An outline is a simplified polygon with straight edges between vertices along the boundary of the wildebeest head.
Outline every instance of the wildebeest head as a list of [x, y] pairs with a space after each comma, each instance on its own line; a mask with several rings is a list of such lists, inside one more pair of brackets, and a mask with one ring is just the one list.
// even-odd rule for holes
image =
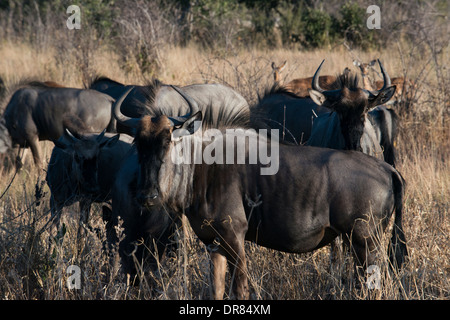
[[105, 130], [99, 134], [73, 134], [66, 128], [62, 139], [55, 141], [56, 146], [72, 156], [72, 170], [71, 174], [75, 177], [79, 184], [85, 192], [94, 194], [99, 192], [98, 171], [98, 160], [101, 149], [107, 147], [112, 147], [119, 139], [120, 135], [116, 135], [110, 138], [105, 138]]
[[379, 90], [367, 90], [358, 87], [358, 77], [340, 77], [339, 84], [340, 88], [333, 90], [323, 90], [319, 84], [319, 73], [324, 61], [323, 59], [312, 80], [312, 90], [310, 90], [310, 96], [316, 104], [329, 108], [338, 114], [341, 124], [341, 130], [346, 142], [346, 149], [351, 150], [357, 150], [361, 151], [360, 140], [363, 134], [367, 115], [369, 111], [379, 105], [385, 104], [392, 97], [395, 92], [396, 87], [391, 85], [390, 79], [379, 59], [378, 61], [383, 75], [384, 83], [383, 87]]
[[5, 119], [2, 118], [0, 121], [0, 153], [5, 153], [8, 149], [12, 147], [12, 142], [11, 137], [8, 130], [6, 126]]
[[193, 125], [194, 121], [201, 120], [202, 116], [197, 103], [193, 99], [176, 87], [172, 86], [185, 100], [188, 103], [190, 111], [187, 115], [174, 117], [163, 115], [152, 117], [147, 115], [141, 118], [131, 118], [121, 113], [120, 108], [121, 104], [133, 87], [129, 88], [116, 102], [113, 108], [114, 115], [118, 121], [122, 124], [136, 129], [135, 143], [138, 153], [139, 169], [137, 181], [137, 199], [140, 204], [147, 207], [158, 204], [160, 200], [160, 194], [159, 181], [164, 161], [169, 151], [172, 140], [172, 134], [174, 129], [181, 129], [176, 132], [182, 132], [186, 134], [193, 134], [194, 127]]

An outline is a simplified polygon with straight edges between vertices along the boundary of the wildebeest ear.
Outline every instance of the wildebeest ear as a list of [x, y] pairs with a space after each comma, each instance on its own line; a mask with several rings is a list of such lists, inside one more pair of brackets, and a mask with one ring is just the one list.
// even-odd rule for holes
[[185, 129], [186, 130], [191, 134], [192, 134], [201, 126], [195, 126], [195, 122], [198, 121], [202, 121], [202, 113], [203, 112], [199, 111], [193, 115], [185, 121], [181, 127], [181, 129]]
[[64, 150], [68, 148], [68, 145], [63, 142], [59, 140], [54, 140], [56, 141], [53, 141], [56, 147], [60, 148], [60, 149]]
[[380, 92], [375, 98], [369, 100], [369, 107], [371, 108], [375, 107], [379, 105], [382, 105], [388, 102], [392, 97], [395, 94], [396, 88], [395, 84], [394, 86], [389, 87]]
[[120, 137], [120, 134], [118, 134], [114, 136], [105, 140], [106, 141], [101, 142], [99, 146], [100, 148], [107, 147], [111, 147], [115, 145], [118, 141]]
[[310, 97], [316, 104], [320, 106], [326, 101], [326, 97], [320, 92], [312, 89], [308, 89]]
[[186, 120], [179, 128], [175, 129], [172, 133], [172, 140], [175, 141], [183, 137], [184, 136], [191, 135], [201, 127], [202, 126], [195, 123], [199, 121], [201, 122], [202, 118], [202, 113], [203, 112], [199, 111], [193, 115]]

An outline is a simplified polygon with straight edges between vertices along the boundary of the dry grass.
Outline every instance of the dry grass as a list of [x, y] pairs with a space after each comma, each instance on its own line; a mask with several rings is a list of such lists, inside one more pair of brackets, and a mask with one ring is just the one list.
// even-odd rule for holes
[[[402, 272], [394, 275], [386, 271], [388, 265], [386, 252], [380, 252], [381, 290], [357, 289], [352, 258], [346, 254], [338, 265], [330, 265], [328, 247], [305, 255], [285, 254], [247, 243], [247, 253], [251, 299], [430, 299], [449, 299], [450, 277], [449, 213], [450, 183], [449, 157], [450, 153], [449, 116], [446, 101], [439, 98], [436, 80], [425, 56], [407, 61], [398, 48], [381, 52], [360, 53], [361, 60], [370, 60], [379, 56], [392, 76], [402, 74], [406, 69], [414, 77], [419, 77], [421, 70], [426, 69], [425, 85], [421, 86], [421, 100], [415, 103], [408, 114], [401, 114], [402, 124], [398, 141], [399, 157], [398, 168], [407, 182], [404, 210], [404, 224], [410, 256]], [[38, 234], [49, 216], [49, 193], [38, 208], [34, 201], [34, 184], [39, 174], [29, 162], [17, 175], [0, 202], [0, 299], [207, 299], [210, 295], [209, 259], [207, 250], [190, 229], [186, 237], [179, 231], [175, 236], [179, 244], [178, 250], [160, 263], [158, 273], [145, 273], [139, 285], [127, 288], [123, 274], [113, 275], [106, 256], [102, 250], [105, 239], [99, 208], [95, 206], [91, 224], [100, 230], [100, 234], [88, 233], [83, 254], [76, 257], [77, 206], [66, 208], [63, 219], [67, 232], [59, 237], [46, 232]], [[309, 52], [289, 51], [283, 49], [265, 52], [256, 50], [226, 55], [206, 54], [193, 47], [169, 49], [164, 55], [163, 67], [159, 77], [164, 82], [178, 84], [205, 82], [221, 82], [231, 84], [251, 102], [256, 101], [258, 93], [272, 82], [270, 63], [288, 60], [289, 65], [284, 75], [287, 80], [312, 74], [323, 58], [327, 59], [323, 73], [334, 74], [341, 71], [347, 66], [355, 72], [351, 57], [344, 47]], [[56, 50], [34, 52], [28, 45], [7, 43], [0, 47], [0, 72], [8, 88], [24, 77], [61, 82], [69, 86], [81, 87], [83, 78], [71, 55], [57, 61], [65, 61], [64, 65], [55, 64]], [[121, 69], [116, 54], [105, 49], [97, 49], [89, 67], [101, 74], [126, 83], [144, 83], [145, 79], [132, 64], [125, 71]], [[80, 265], [82, 272], [82, 289], [70, 291], [66, 285], [66, 268], [72, 264]], [[2, 172], [0, 184], [1, 194], [8, 187], [14, 172]], [[45, 143], [45, 157], [49, 159], [52, 143]]]

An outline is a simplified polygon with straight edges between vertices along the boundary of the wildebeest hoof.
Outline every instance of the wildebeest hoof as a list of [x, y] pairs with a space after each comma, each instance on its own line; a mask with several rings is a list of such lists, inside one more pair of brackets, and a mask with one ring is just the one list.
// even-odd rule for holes
[[23, 163], [21, 158], [18, 156], [17, 156], [15, 161], [16, 169], [19, 170], [23, 167]]
[[46, 181], [38, 181], [35, 186], [35, 192], [36, 206], [39, 206], [40, 204], [40, 200], [47, 194], [43, 190], [45, 182]]

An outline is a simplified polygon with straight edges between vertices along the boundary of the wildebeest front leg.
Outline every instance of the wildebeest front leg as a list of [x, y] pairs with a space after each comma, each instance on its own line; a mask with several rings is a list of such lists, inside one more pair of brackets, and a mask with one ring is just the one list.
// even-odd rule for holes
[[245, 252], [244, 241], [244, 232], [238, 232], [238, 230], [246, 231], [246, 227], [242, 227], [242, 224], [240, 224], [228, 221], [222, 221], [223, 232], [219, 231], [220, 245], [218, 252], [219, 253], [226, 257], [232, 278], [233, 290], [234, 297], [241, 300], [244, 299], [248, 299], [248, 288], [247, 269]]
[[39, 141], [37, 137], [29, 139], [27, 141], [31, 150], [34, 162], [39, 171], [39, 174], [42, 174], [43, 164], [41, 158], [41, 149], [39, 143]]
[[331, 266], [335, 266], [338, 264], [342, 263], [342, 260], [344, 252], [344, 245], [341, 234], [331, 241], [330, 245], [330, 260]]
[[15, 146], [13, 149], [12, 154], [16, 155], [15, 156], [15, 164], [16, 170], [20, 170], [23, 166], [25, 162], [26, 157], [28, 152], [28, 148], [22, 148], [18, 146]]
[[36, 166], [38, 169], [38, 178], [37, 182], [35, 186], [35, 192], [36, 206], [40, 206], [40, 201], [45, 195], [43, 191], [43, 190], [45, 183], [45, 179], [43, 179], [44, 172], [43, 169], [43, 165], [41, 157], [40, 158], [41, 153], [41, 149], [39, 145], [39, 141], [37, 137], [28, 140], [29, 145], [32, 153], [34, 162]]
[[244, 239], [240, 241], [238, 239], [233, 247], [232, 261], [230, 261], [230, 268], [231, 274], [234, 279], [233, 285], [233, 289], [234, 293], [239, 300], [245, 300], [249, 298], [248, 282], [247, 273], [247, 267], [245, 254]]
[[216, 252], [211, 252], [211, 258], [213, 266], [214, 292], [214, 299], [219, 300], [223, 299], [225, 288], [225, 280], [227, 261], [229, 262], [230, 270], [233, 280], [233, 292], [236, 298], [241, 300], [248, 299], [248, 287], [247, 270], [244, 247], [241, 248], [235, 247], [234, 248], [220, 249]]

